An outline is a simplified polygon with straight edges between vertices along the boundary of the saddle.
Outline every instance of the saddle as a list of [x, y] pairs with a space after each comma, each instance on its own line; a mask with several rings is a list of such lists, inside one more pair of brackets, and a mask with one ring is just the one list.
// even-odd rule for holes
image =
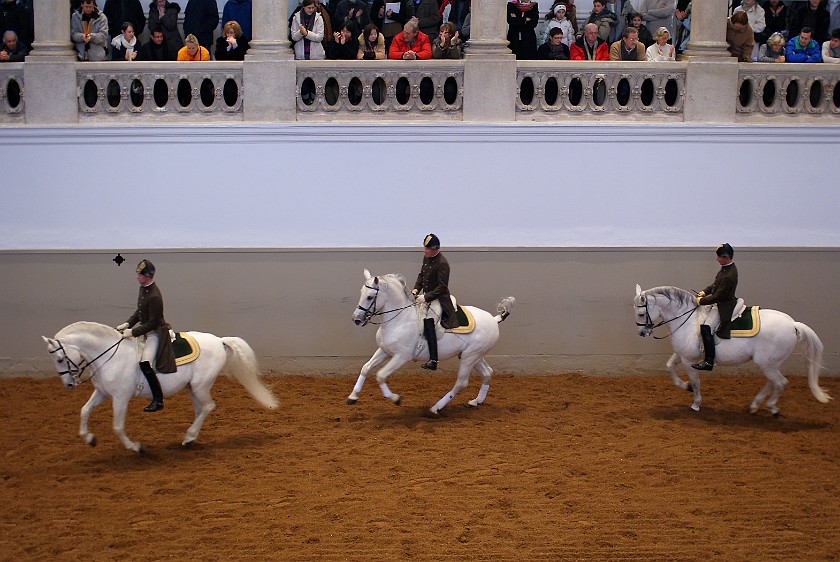
[[[743, 298], [738, 297], [736, 303], [731, 319], [730, 330], [730, 335], [733, 338], [744, 337], [752, 337], [758, 334], [760, 327], [759, 306], [746, 306]], [[714, 335], [720, 323], [718, 308], [715, 304], [701, 307], [701, 309], [705, 309], [700, 314], [699, 320], [701, 324], [705, 324], [710, 326]], [[715, 336], [716, 342], [719, 342], [719, 338]]]
[[427, 306], [432, 313], [431, 315], [423, 315], [421, 310], [419, 315], [419, 333], [423, 334], [423, 318], [430, 317], [435, 319], [435, 329], [438, 339], [447, 332], [458, 334], [468, 334], [474, 331], [475, 327], [475, 322], [474, 318], [470, 312], [460, 306], [454, 296], [450, 295], [451, 300], [456, 312], [455, 312], [459, 322], [459, 326], [448, 330], [439, 324], [442, 316], [442, 308], [438, 300], [433, 301]]
[[170, 329], [170, 335], [177, 366], [181, 366], [187, 364], [196, 360], [200, 355], [201, 350], [196, 340], [186, 332], [175, 332]]

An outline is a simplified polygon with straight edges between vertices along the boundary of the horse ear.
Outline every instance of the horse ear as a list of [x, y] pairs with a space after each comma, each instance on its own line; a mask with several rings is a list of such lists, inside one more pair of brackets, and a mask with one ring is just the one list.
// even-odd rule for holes
[[43, 341], [48, 344], [52, 343], [50, 342], [52, 341], [48, 338], [44, 336], [42, 336]]
[[365, 269], [363, 271], [364, 279], [366, 280], [372, 277], [370, 273], [369, 270]]
[[640, 296], [641, 292], [641, 288], [639, 284], [636, 284], [636, 295], [637, 297]]

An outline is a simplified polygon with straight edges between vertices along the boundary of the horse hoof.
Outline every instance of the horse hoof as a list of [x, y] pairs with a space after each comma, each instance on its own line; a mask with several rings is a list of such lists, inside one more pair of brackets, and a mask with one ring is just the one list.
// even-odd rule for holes
[[700, 410], [700, 406], [695, 404], [692, 404], [690, 407], [692, 411], [699, 412]]
[[87, 444], [91, 447], [95, 447], [97, 444], [97, 439], [94, 434], [89, 434], [86, 438], [85, 440]]
[[145, 453], [145, 449], [142, 444], [138, 442], [135, 449], [136, 453], [140, 454], [141, 455]]
[[346, 400], [346, 404], [349, 405], [354, 405], [357, 403], [358, 399], [350, 398], [348, 397]]
[[195, 442], [195, 440], [193, 439], [185, 439], [182, 443], [182, 447], [185, 448], [190, 448]]
[[439, 417], [439, 410], [437, 410], [433, 407], [428, 410], [430, 417]]
[[772, 413], [773, 417], [775, 418], [779, 418], [780, 416], [780, 411], [775, 411], [777, 412]]
[[474, 408], [478, 406], [479, 406], [480, 403], [475, 399], [474, 399], [467, 402], [467, 405]]
[[751, 407], [750, 408], [750, 414], [755, 415], [759, 412], [759, 408], [754, 406], [753, 406]]
[[393, 403], [398, 406], [401, 405], [401, 396], [399, 395], [394, 395], [392, 399]]

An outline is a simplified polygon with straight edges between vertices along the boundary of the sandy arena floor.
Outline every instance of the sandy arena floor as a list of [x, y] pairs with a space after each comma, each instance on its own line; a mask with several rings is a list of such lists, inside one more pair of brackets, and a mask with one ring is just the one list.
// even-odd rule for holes
[[[262, 410], [237, 383], [222, 376], [213, 390], [217, 406], [192, 449], [179, 446], [193, 413], [185, 392], [168, 400], [162, 413], [144, 414], [145, 400], [133, 400], [127, 422], [128, 436], [142, 441], [148, 452], [140, 456], [125, 450], [111, 431], [110, 401], [90, 418], [100, 445], [90, 449], [78, 436], [78, 413], [92, 389], [65, 390], [57, 377], [48, 380], [10, 379], [0, 381], [0, 487], [3, 509], [0, 519], [0, 559], [5, 560], [394, 560], [838, 560], [840, 551], [840, 400], [822, 405], [811, 396], [802, 377], [793, 378], [780, 403], [782, 416], [750, 415], [746, 408], [765, 380], [757, 376], [705, 375], [703, 411], [690, 412], [691, 395], [672, 386], [668, 377], [601, 378], [574, 374], [533, 377], [495, 376], [486, 405], [474, 410], [465, 405], [477, 393], [477, 379], [435, 420], [424, 416], [425, 409], [451, 387], [455, 376], [448, 370], [437, 375], [393, 375], [390, 388], [404, 397], [400, 408], [382, 398], [373, 379], [355, 407], [343, 403], [356, 377], [268, 377], [282, 405], [277, 411]], [[823, 378], [821, 386], [840, 399], [840, 379]]]

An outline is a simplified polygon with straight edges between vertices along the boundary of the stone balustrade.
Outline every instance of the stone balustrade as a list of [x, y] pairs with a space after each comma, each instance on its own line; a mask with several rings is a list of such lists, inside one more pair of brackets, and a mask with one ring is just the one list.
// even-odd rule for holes
[[817, 118], [821, 124], [827, 119], [834, 124], [840, 116], [840, 89], [837, 84], [840, 79], [840, 65], [826, 64], [784, 63], [786, 64], [743, 64], [739, 66], [738, 79], [738, 102], [736, 109], [739, 118], [754, 120], [770, 117], [777, 119], [794, 118], [799, 121], [809, 117]]
[[5, 63], [0, 66], [0, 124], [6, 123], [23, 124], [25, 119], [24, 104], [25, 91], [24, 86], [24, 63]]

